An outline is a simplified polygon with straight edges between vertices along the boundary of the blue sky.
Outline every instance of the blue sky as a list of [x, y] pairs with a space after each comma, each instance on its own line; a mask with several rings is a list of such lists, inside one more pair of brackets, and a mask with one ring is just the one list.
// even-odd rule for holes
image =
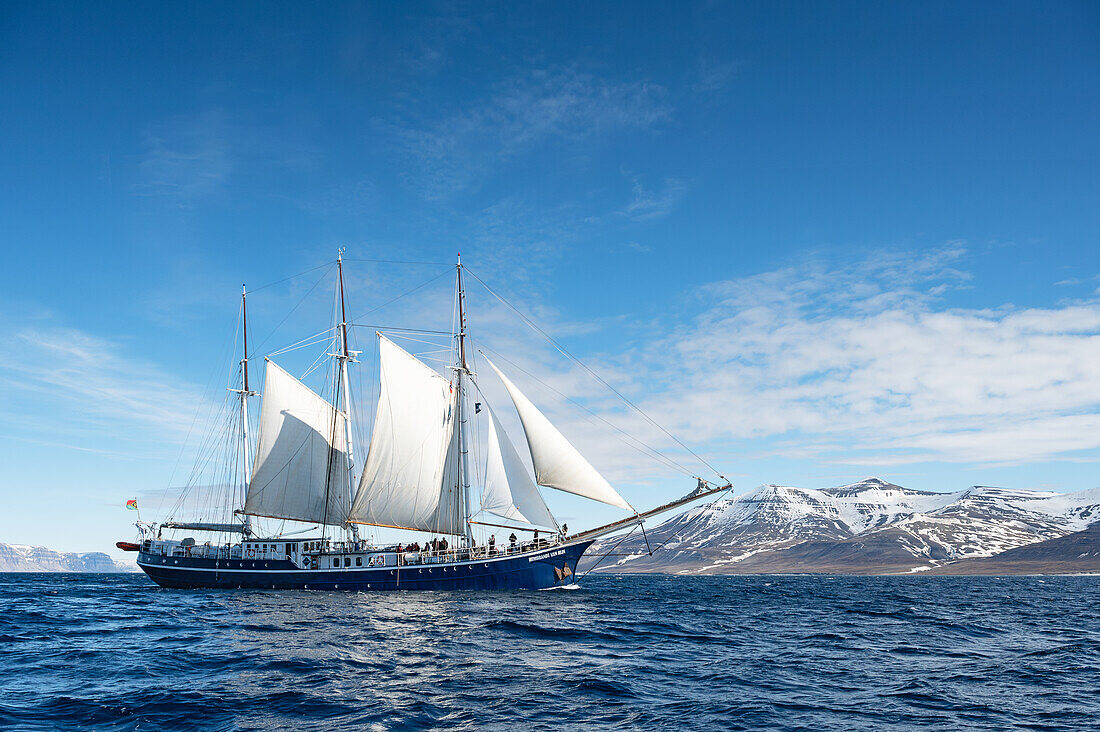
[[[257, 288], [332, 260], [339, 246], [352, 258], [451, 262], [460, 250], [467, 265], [746, 489], [766, 481], [822, 488], [876, 474], [911, 487], [951, 491], [976, 483], [1062, 490], [1093, 488], [1100, 449], [1100, 279], [1100, 10], [1091, 3], [555, 3], [519, 4], [150, 4], [6, 3], [0, 13], [0, 458], [0, 540], [99, 550], [130, 534], [122, 501], [180, 484], [189, 426], [225, 385], [241, 282]], [[471, 286], [472, 329], [599, 412], [665, 447], [582, 373], [553, 354]], [[265, 353], [328, 325], [332, 278], [305, 297], [324, 268], [258, 292], [252, 309], [257, 343], [300, 301], [304, 302], [259, 349]], [[577, 412], [546, 406], [638, 506], [681, 492], [677, 476], [638, 459]], [[350, 310], [365, 313], [447, 268], [349, 262]], [[370, 322], [449, 324], [451, 283], [446, 274], [417, 293], [371, 314]]]

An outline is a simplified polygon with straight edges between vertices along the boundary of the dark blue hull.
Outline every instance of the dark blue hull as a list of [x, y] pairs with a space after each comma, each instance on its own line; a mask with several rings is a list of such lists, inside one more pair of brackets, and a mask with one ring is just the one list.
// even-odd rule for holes
[[542, 589], [571, 584], [574, 580], [577, 563], [592, 541], [583, 541], [521, 554], [442, 564], [409, 565], [396, 567], [374, 567], [303, 569], [288, 561], [263, 561], [162, 556], [141, 552], [138, 557], [138, 566], [160, 586], [170, 588], [218, 588], [341, 590], [355, 591], [396, 590], [481, 590]]

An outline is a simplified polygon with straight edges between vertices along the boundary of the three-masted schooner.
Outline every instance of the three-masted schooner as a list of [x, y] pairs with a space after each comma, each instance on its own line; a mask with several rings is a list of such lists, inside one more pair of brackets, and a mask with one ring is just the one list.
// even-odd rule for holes
[[[244, 348], [241, 389], [232, 389], [239, 399], [239, 435], [247, 480], [243, 498], [225, 522], [167, 520], [158, 524], [138, 522], [139, 543], [119, 542], [119, 547], [136, 547], [138, 566], [160, 586], [176, 588], [286, 588], [336, 590], [542, 589], [573, 583], [580, 556], [601, 536], [642, 524], [646, 518], [728, 489], [699, 478], [694, 492], [651, 511], [637, 512], [494, 363], [485, 358], [509, 395], [523, 429], [535, 473], [531, 475], [495, 413], [481, 394], [468, 360], [466, 310], [461, 258], [457, 265], [454, 361], [446, 377], [378, 331], [380, 391], [366, 458], [356, 481], [348, 368], [358, 354], [349, 348], [342, 251], [337, 261], [339, 297], [333, 402], [324, 398], [267, 358], [255, 450], [249, 436], [249, 383], [246, 296], [242, 293]], [[569, 536], [548, 508], [538, 486], [556, 489], [624, 510], [627, 518]], [[483, 468], [471, 473], [468, 445], [472, 416], [486, 414], [488, 441]], [[360, 525], [408, 530], [433, 539], [389, 544], [360, 538]], [[254, 518], [313, 523], [317, 536], [258, 532]], [[474, 524], [513, 530], [510, 541], [475, 542]], [[197, 543], [192, 537], [170, 538], [181, 531], [241, 537], [237, 540]], [[471, 497], [475, 472], [480, 480], [480, 508], [475, 512]], [[516, 541], [516, 531], [534, 532], [533, 540]], [[496, 517], [497, 524], [479, 520], [485, 513]]]

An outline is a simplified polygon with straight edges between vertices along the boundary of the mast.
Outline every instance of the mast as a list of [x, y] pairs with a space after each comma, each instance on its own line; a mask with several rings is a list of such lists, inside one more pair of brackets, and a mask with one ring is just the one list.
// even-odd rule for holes
[[[253, 459], [249, 434], [248, 397], [254, 394], [250, 389], [248, 365], [249, 361], [248, 351], [247, 308], [247, 295], [246, 286], [242, 284], [242, 321], [243, 343], [243, 358], [241, 362], [243, 378], [243, 389], [237, 390], [240, 398], [241, 428], [241, 436], [245, 466], [244, 483], [246, 487], [253, 472]], [[251, 533], [250, 518], [246, 516], [244, 520], [244, 532], [246, 536]]]
[[[342, 346], [342, 353], [337, 356], [340, 361], [340, 369], [341, 387], [343, 394], [343, 413], [345, 420], [345, 431], [347, 462], [347, 468], [348, 506], [351, 506], [354, 495], [353, 475], [354, 471], [353, 448], [353, 441], [348, 370], [348, 363], [351, 359], [348, 342], [348, 334], [345, 301], [344, 282], [342, 267], [342, 259], [343, 249], [338, 252], [338, 274], [340, 294], [340, 326]], [[357, 527], [350, 524], [352, 533], [357, 536]]]
[[467, 442], [467, 423], [466, 412], [463, 406], [463, 397], [465, 386], [465, 379], [470, 373], [467, 362], [465, 345], [466, 333], [465, 296], [462, 279], [461, 254], [456, 265], [458, 293], [459, 327], [458, 339], [459, 363], [457, 370], [458, 392], [456, 402], [457, 415], [459, 424], [460, 478], [462, 489], [462, 517], [464, 524], [467, 547], [473, 547], [473, 529], [470, 520], [472, 513], [470, 495], [469, 466]]

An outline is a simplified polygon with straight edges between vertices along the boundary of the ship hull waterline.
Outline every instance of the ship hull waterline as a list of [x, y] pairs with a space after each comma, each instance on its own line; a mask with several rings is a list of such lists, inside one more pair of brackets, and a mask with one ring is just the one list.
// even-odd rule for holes
[[518, 554], [446, 563], [377, 567], [303, 569], [288, 561], [260, 561], [229, 559], [211, 559], [139, 553], [137, 564], [158, 586], [176, 589], [280, 589], [358, 591], [429, 590], [434, 591], [473, 590], [536, 590], [568, 585], [574, 583], [577, 563], [593, 541], [586, 540]]

